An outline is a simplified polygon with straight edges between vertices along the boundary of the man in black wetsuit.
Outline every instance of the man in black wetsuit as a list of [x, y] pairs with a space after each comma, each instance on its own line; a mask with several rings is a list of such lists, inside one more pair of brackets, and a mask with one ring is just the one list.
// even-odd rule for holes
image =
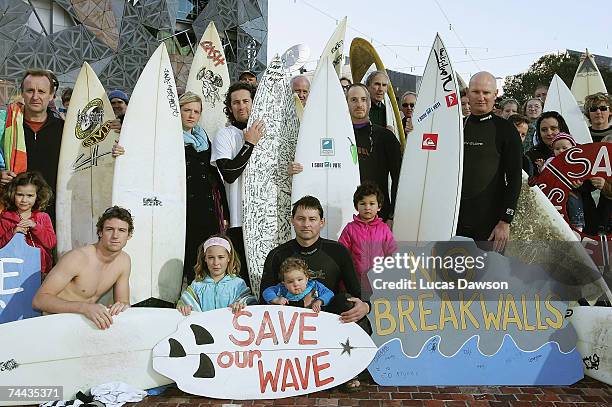
[[521, 188], [522, 147], [520, 138], [513, 124], [508, 121], [493, 114], [493, 109], [497, 92], [495, 77], [487, 72], [479, 72], [472, 77], [469, 84], [468, 93], [471, 114], [466, 118], [464, 128], [464, 155], [462, 196], [458, 222], [457, 235], [469, 237], [477, 241], [493, 241], [492, 248], [497, 251], [503, 251], [509, 237], [510, 224], [513, 218]]
[[[384, 194], [384, 201], [379, 216], [386, 222], [393, 219], [393, 215], [398, 184], [402, 157], [399, 142], [393, 133], [386, 128], [371, 123], [369, 117], [371, 104], [368, 89], [362, 84], [358, 83], [350, 86], [346, 94], [349, 111], [353, 125], [358, 154], [361, 182], [370, 181], [376, 184]], [[389, 175], [391, 179], [391, 194], [389, 194]]]
[[[311, 277], [318, 280], [334, 292], [335, 296], [324, 310], [329, 312], [338, 313], [343, 323], [355, 322], [367, 332], [372, 333], [367, 316], [370, 310], [370, 304], [361, 300], [361, 287], [349, 252], [343, 245], [337, 242], [320, 237], [320, 231], [325, 223], [323, 210], [319, 200], [311, 196], [305, 196], [293, 204], [292, 215], [292, 222], [296, 237], [270, 251], [265, 260], [260, 289], [261, 294], [267, 288], [281, 282], [279, 273], [282, 262], [289, 257], [296, 257], [301, 258], [307, 263]], [[343, 385], [345, 390], [351, 392], [359, 390], [360, 384], [359, 379], [355, 378]], [[346, 293], [341, 292], [341, 282], [343, 283]], [[260, 294], [260, 303], [265, 304], [263, 298]]]

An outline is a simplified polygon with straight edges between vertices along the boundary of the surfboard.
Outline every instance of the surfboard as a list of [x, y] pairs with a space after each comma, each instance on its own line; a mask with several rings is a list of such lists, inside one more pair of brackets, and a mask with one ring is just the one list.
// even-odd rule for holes
[[352, 198], [355, 191], [360, 182], [359, 168], [354, 133], [344, 94], [331, 62], [326, 58], [325, 63], [316, 73], [310, 91], [309, 98], [300, 127], [295, 156], [295, 161], [303, 165], [304, 171], [293, 176], [291, 201], [295, 202], [305, 195], [317, 196], [323, 206], [326, 222], [321, 232], [321, 236], [328, 239], [337, 240], [344, 226], [352, 220], [352, 215], [355, 211]]
[[570, 319], [578, 335], [578, 341], [576, 346], [582, 357], [584, 365], [584, 373], [588, 376], [605, 383], [612, 385], [612, 309], [608, 307], [593, 307], [583, 306], [581, 307], [573, 307]]
[[8, 243], [0, 249], [0, 324], [40, 316], [40, 311], [32, 309], [32, 300], [41, 285], [41, 252], [39, 248], [34, 248], [26, 243], [24, 234], [16, 233]]
[[563, 116], [568, 126], [570, 133], [578, 144], [582, 144], [593, 143], [592, 138], [583, 114], [570, 90], [560, 77], [556, 73], [550, 84], [544, 108], [544, 111], [557, 111]]
[[186, 186], [184, 151], [180, 113], [173, 72], [165, 45], [162, 43], [148, 61], [133, 91], [130, 103], [133, 107], [128, 110], [123, 123], [119, 143], [125, 148], [126, 154], [117, 158], [115, 168], [112, 199], [113, 203], [129, 209], [134, 219], [135, 232], [124, 249], [131, 256], [130, 299], [132, 304], [152, 297], [174, 303], [178, 299], [182, 282], [185, 234]]
[[594, 60], [593, 56], [589, 53], [588, 48], [582, 56], [571, 86], [571, 91], [580, 107], [584, 106], [584, 101], [587, 96], [598, 92], [607, 93], [606, 87], [600, 72]]
[[288, 173], [288, 165], [294, 159], [299, 125], [292, 92], [280, 58], [276, 56], [266, 70], [258, 87], [247, 127], [251, 126], [254, 121], [260, 119], [265, 123], [265, 133], [256, 146], [243, 173], [243, 235], [251, 286], [255, 294], [259, 296], [259, 287], [265, 259], [271, 249], [291, 239], [291, 178]]
[[316, 75], [316, 71], [325, 64], [325, 57], [329, 58], [339, 78], [341, 75], [342, 67], [344, 64], [344, 40], [346, 32], [347, 20], [346, 15], [338, 24], [332, 35], [326, 44], [320, 58], [315, 71], [315, 77]]
[[301, 43], [293, 46], [286, 50], [281, 57], [283, 65], [289, 74], [302, 68], [307, 61], [310, 55], [310, 49], [307, 44]]
[[57, 250], [60, 256], [71, 249], [97, 242], [96, 224], [98, 219], [112, 203], [112, 186], [115, 161], [111, 154], [113, 145], [118, 135], [115, 131], [110, 129], [110, 121], [116, 119], [111, 104], [101, 83], [89, 64], [85, 62], [78, 76], [67, 113], [63, 133], [58, 167], [56, 209]]
[[293, 96], [293, 101], [295, 106], [296, 114], [300, 122], [302, 121], [303, 116], [304, 112], [304, 108], [301, 101], [298, 96], [298, 95], [294, 93]]
[[437, 34], [422, 78], [422, 82], [413, 117], [413, 136], [408, 138], [401, 168], [395, 211], [393, 230], [396, 240], [416, 242], [448, 240], [455, 235], [461, 195], [463, 162], [463, 129], [458, 85], [446, 48]]
[[214, 22], [210, 21], [197, 47], [187, 81], [186, 90], [194, 93], [202, 98], [202, 112], [199, 124], [206, 132], [211, 141], [220, 128], [224, 127], [227, 120], [224, 110], [224, 99], [230, 84], [229, 72], [220, 38]]
[[[375, 64], [377, 70], [387, 70], [374, 47], [365, 39], [356, 37], [352, 40], [349, 53], [351, 71], [354, 82], [360, 82], [372, 64]], [[389, 80], [388, 90], [387, 92], [393, 109], [395, 125], [397, 129], [396, 133], [403, 149], [406, 143], [406, 140], [402, 124], [400, 113], [392, 83]], [[387, 117], [389, 121], [389, 115]]]
[[[123, 382], [140, 389], [147, 389], [171, 383], [171, 379], [157, 373], [152, 366], [152, 350], [156, 343], [174, 332], [184, 317], [175, 309], [131, 308], [112, 318], [114, 322], [109, 329], [101, 330], [80, 314], [58, 314], [1, 324], [0, 329], [3, 345], [0, 349], [0, 382], [4, 386], [63, 386], [63, 400], [75, 399], [77, 391], [86, 391], [94, 386], [114, 381]], [[24, 403], [5, 400], [0, 400], [0, 405], [19, 405]]]
[[376, 353], [377, 348], [364, 330], [354, 323], [341, 324], [337, 315], [324, 312], [315, 313], [308, 309], [285, 306], [268, 306], [258, 305], [248, 307], [234, 316], [228, 308], [193, 314], [180, 324], [177, 331], [159, 343], [153, 350], [153, 365], [154, 369], [174, 380], [180, 389], [188, 393], [216, 398], [241, 400], [281, 398], [306, 394], [336, 386], [351, 379], [366, 368]]

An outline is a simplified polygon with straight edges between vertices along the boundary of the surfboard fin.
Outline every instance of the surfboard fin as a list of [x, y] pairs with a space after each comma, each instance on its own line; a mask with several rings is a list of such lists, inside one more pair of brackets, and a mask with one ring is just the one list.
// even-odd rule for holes
[[194, 335], [196, 344], [199, 345], [214, 344], [214, 339], [208, 330], [201, 326], [195, 324], [191, 324], [190, 327]]
[[169, 357], [173, 358], [180, 357], [186, 357], [186, 353], [183, 347], [180, 342], [179, 343], [176, 339], [170, 338], [169, 337], [170, 350]]
[[193, 378], [215, 378], [215, 371], [214, 366], [210, 358], [206, 354], [202, 353], [200, 355], [200, 362], [198, 370], [193, 374]]

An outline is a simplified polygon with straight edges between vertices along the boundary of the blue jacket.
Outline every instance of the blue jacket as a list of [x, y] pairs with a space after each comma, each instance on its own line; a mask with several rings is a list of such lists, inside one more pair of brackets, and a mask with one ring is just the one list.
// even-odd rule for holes
[[251, 293], [244, 280], [239, 277], [233, 277], [226, 274], [220, 281], [216, 282], [209, 276], [201, 280], [194, 280], [182, 293], [177, 305], [190, 305], [194, 311], [206, 311], [228, 307], [228, 306], [237, 301], [241, 301], [248, 305], [257, 304], [257, 300]]
[[[313, 300], [318, 299], [322, 301], [324, 306], [329, 304], [329, 303], [334, 296], [334, 293], [323, 284], [316, 280], [309, 280], [305, 294], [294, 300], [300, 300], [311, 291]], [[279, 283], [279, 284], [266, 288], [263, 292], [262, 296], [266, 303], [270, 304], [272, 300], [278, 297], [283, 297], [292, 300], [288, 294], [288, 290], [283, 283]], [[311, 290], [307, 289], [312, 286]]]

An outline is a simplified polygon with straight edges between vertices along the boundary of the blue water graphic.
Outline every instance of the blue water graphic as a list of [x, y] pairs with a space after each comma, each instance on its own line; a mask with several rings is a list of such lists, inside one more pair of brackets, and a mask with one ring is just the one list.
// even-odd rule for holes
[[394, 339], [382, 346], [368, 368], [375, 381], [380, 385], [565, 385], [570, 385], [583, 378], [582, 358], [575, 348], [566, 354], [560, 351], [558, 344], [550, 341], [534, 351], [522, 351], [510, 336], [506, 335], [500, 348], [495, 354], [488, 356], [481, 353], [478, 348], [478, 336], [473, 336], [465, 342], [458, 352], [451, 356], [445, 356], [439, 350], [440, 336], [434, 336], [427, 341], [418, 355], [411, 358], [404, 353], [399, 339]]

